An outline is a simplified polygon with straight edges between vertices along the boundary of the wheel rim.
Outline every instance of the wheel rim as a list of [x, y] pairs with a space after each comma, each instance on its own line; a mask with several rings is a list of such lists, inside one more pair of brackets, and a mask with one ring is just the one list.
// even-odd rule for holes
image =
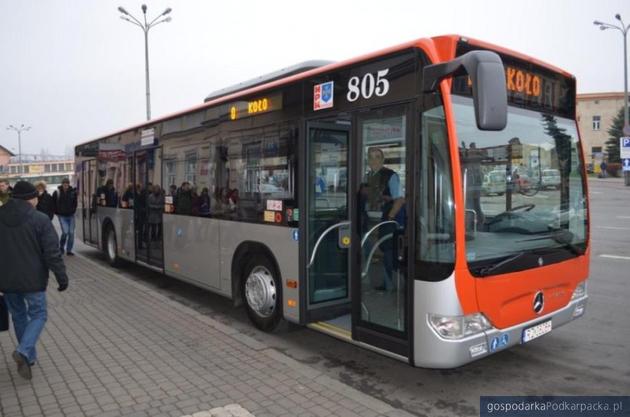
[[256, 266], [251, 272], [247, 278], [245, 285], [245, 293], [247, 302], [252, 310], [262, 317], [270, 317], [274, 312], [277, 299], [277, 294], [275, 282], [272, 275], [268, 269], [262, 266]]
[[115, 236], [114, 234], [111, 230], [108, 234], [107, 243], [108, 256], [112, 261], [116, 259], [116, 245]]

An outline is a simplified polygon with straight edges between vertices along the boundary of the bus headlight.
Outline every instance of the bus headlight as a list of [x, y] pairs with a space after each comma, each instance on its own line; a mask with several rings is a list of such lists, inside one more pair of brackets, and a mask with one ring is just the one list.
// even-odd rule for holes
[[571, 301], [582, 298], [587, 295], [586, 285], [586, 281], [583, 281], [577, 286], [572, 295]]
[[480, 333], [491, 328], [492, 326], [485, 316], [481, 313], [475, 313], [465, 316], [446, 316], [435, 314], [429, 314], [429, 322], [432, 328], [442, 337], [446, 339], [459, 339]]

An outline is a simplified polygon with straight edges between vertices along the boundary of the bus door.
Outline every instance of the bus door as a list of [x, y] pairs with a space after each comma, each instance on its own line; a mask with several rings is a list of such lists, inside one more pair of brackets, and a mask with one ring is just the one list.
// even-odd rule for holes
[[93, 245], [98, 245], [98, 221], [97, 217], [98, 197], [96, 193], [97, 185], [97, 159], [90, 159], [82, 162], [80, 189], [82, 225], [83, 237], [84, 242]]
[[133, 200], [135, 247], [136, 260], [153, 267], [163, 269], [163, 227], [164, 193], [161, 180], [161, 148], [155, 147], [148, 149], [143, 149], [135, 152], [133, 160], [133, 175], [135, 187]]
[[409, 338], [407, 313], [409, 281], [407, 277], [407, 252], [410, 237], [407, 225], [413, 225], [409, 194], [413, 191], [408, 187], [411, 170], [411, 152], [407, 152], [408, 140], [412, 126], [407, 106], [397, 105], [361, 113], [356, 117], [352, 154], [354, 158], [352, 165], [351, 188], [354, 198], [352, 223], [353, 231], [352, 258], [357, 260], [351, 264], [353, 301], [352, 328], [353, 339], [405, 357], [409, 357]]
[[308, 171], [306, 188], [307, 210], [306, 238], [304, 242], [307, 248], [306, 254], [307, 272], [307, 322], [321, 321], [342, 317], [347, 317], [347, 333], [346, 337], [350, 338], [350, 286], [348, 269], [349, 263], [350, 225], [349, 216], [348, 163], [350, 130], [349, 121], [343, 125], [340, 121], [309, 123], [307, 131], [307, 167]]

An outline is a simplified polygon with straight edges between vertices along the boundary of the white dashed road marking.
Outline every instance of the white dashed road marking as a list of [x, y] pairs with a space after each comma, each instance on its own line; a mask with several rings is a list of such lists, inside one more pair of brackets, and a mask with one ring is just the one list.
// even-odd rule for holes
[[630, 256], [625, 256], [613, 255], [603, 254], [599, 256], [603, 258], [615, 259], [626, 260], [630, 260]]

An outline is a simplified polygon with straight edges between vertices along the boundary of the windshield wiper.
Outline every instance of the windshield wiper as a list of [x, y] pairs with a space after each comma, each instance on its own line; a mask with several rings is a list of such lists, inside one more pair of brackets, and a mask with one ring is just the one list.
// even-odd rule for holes
[[487, 276], [498, 269], [517, 260], [521, 258], [529, 252], [523, 251], [511, 256], [510, 256], [495, 264], [484, 267], [479, 269], [478, 276]]
[[524, 240], [527, 241], [531, 241], [540, 240], [551, 239], [558, 243], [562, 244], [564, 248], [568, 250], [577, 256], [579, 256], [583, 254], [581, 247], [577, 245], [572, 243], [574, 236], [574, 234], [570, 231], [566, 229], [551, 228], [548, 234], [539, 234], [538, 237]]
[[582, 255], [584, 253], [578, 245], [572, 243], [574, 238], [574, 233], [566, 229], [552, 229], [551, 232], [550, 237], [557, 242], [561, 244], [572, 253], [578, 256]]

